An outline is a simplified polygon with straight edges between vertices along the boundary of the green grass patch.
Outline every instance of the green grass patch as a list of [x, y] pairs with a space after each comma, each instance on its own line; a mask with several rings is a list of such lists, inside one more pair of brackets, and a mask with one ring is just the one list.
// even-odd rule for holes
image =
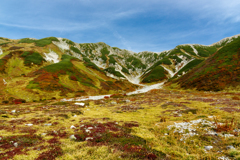
[[86, 62], [84, 63], [86, 67], [89, 67], [97, 70], [101, 72], [103, 71], [97, 66], [97, 65], [90, 61], [91, 60], [86, 57], [83, 57], [83, 60]]
[[100, 52], [102, 53], [102, 56], [101, 57], [104, 61], [106, 64], [107, 58], [106, 54], [107, 55], [111, 52], [109, 51], [108, 51], [107, 47], [103, 47], [105, 48], [102, 48]]
[[52, 43], [52, 41], [60, 41], [55, 37], [48, 37], [46, 38], [45, 38], [37, 40], [26, 38], [22, 39], [17, 43], [35, 43], [36, 46], [43, 47]]
[[30, 81], [28, 85], [25, 87], [28, 89], [41, 89], [38, 82], [32, 81]]
[[149, 71], [150, 70], [152, 70], [158, 66], [162, 64], [171, 65], [172, 63], [168, 58], [164, 58], [158, 61], [152, 66], [147, 70], [146, 69], [145, 73]]
[[39, 53], [35, 52], [31, 53], [29, 52], [25, 52], [20, 56], [24, 58], [24, 64], [26, 65], [30, 65], [32, 63], [37, 65], [41, 65], [45, 60]]
[[144, 76], [142, 82], [145, 83], [149, 83], [159, 81], [167, 78], [165, 74], [166, 74], [166, 72], [162, 66], [158, 66], [156, 67], [149, 73], [145, 75]]
[[62, 56], [62, 61], [61, 61], [58, 63], [52, 64], [45, 67], [43, 69], [47, 71], [48, 72], [54, 72], [52, 73], [58, 72], [63, 70], [64, 71], [71, 71], [73, 67], [73, 64], [71, 62], [72, 59], [77, 59], [73, 57], [65, 54], [63, 55]]
[[116, 64], [116, 60], [114, 58], [112, 54], [110, 57], [109, 55], [109, 64], [114, 64], [115, 65]]
[[198, 65], [199, 64], [205, 60], [200, 59], [196, 59], [190, 62], [181, 69], [177, 74], [177, 75], [174, 76], [173, 79], [178, 77], [176, 76], [178, 75], [182, 75], [183, 72], [187, 73], [185, 72], [187, 72]]
[[71, 45], [75, 45], [76, 44], [72, 41], [67, 39], [63, 39], [63, 42], [64, 40], [67, 44]]
[[77, 48], [73, 46], [71, 46], [70, 49], [76, 53], [81, 54], [82, 55], [81, 51]]
[[128, 70], [124, 67], [123, 66], [121, 71], [125, 73], [130, 74]]
[[196, 46], [198, 45], [194, 46], [197, 51], [198, 51], [198, 55], [202, 57], [208, 57], [217, 51], [217, 48], [214, 46], [209, 47], [205, 46]]
[[105, 71], [114, 75], [118, 77], [124, 77], [120, 72], [116, 71], [114, 67], [110, 67], [106, 69], [105, 70]]
[[173, 56], [168, 57], [175, 60], [177, 65], [179, 63], [182, 62], [182, 59], [175, 55], [171, 55]]

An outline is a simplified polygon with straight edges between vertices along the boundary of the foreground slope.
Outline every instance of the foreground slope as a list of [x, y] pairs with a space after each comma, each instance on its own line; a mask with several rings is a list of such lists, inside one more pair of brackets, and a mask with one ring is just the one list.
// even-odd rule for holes
[[164, 159], [168, 160], [197, 159], [240, 159], [240, 146], [240, 128], [239, 124], [240, 114], [240, 94], [235, 93], [187, 91], [157, 90], [153, 90], [145, 94], [109, 98], [95, 101], [91, 100], [82, 102], [84, 105], [77, 105], [76, 101], [63, 102], [60, 100], [50, 100], [42, 102], [29, 103], [16, 105], [1, 105], [0, 116], [0, 150], [0, 160], [12, 159], [17, 160], [40, 160], [44, 159], [59, 160], [77, 160], [81, 159], [94, 160], [115, 160], [119, 159], [130, 160], [148, 159], [153, 160]]

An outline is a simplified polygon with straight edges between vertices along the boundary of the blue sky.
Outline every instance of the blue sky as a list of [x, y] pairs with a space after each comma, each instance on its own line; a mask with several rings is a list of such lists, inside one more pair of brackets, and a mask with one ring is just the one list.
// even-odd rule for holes
[[0, 6], [0, 37], [5, 37], [15, 39], [30, 37], [35, 38], [42, 38], [51, 36], [67, 38], [75, 42], [82, 43], [87, 43], [104, 42], [109, 45], [138, 52], [143, 51], [151, 51], [158, 52], [171, 49], [180, 44], [203, 44], [208, 45], [218, 41], [226, 37], [232, 36], [240, 33], [240, 0], [234, 0], [229, 1], [225, 0], [133, 0], [3, 0]]

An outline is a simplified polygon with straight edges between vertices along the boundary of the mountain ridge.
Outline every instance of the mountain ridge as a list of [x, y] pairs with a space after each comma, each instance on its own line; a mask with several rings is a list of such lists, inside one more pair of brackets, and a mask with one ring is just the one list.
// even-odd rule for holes
[[[26, 38], [15, 40], [0, 37], [0, 76], [2, 80], [1, 86], [4, 88], [1, 94], [11, 95], [20, 98], [26, 99], [26, 97], [37, 97], [38, 100], [50, 97], [59, 97], [67, 96], [71, 97], [84, 95], [112, 93], [116, 90], [121, 91], [134, 90], [137, 86], [141, 86], [174, 80], [186, 74], [198, 65], [203, 63], [215, 53], [229, 44], [233, 43], [240, 35], [225, 38], [211, 45], [185, 44], [177, 46], [171, 50], [159, 52], [155, 52], [145, 51], [137, 53], [116, 47], [112, 47], [102, 42], [94, 43], [76, 43], [65, 38], [48, 37], [42, 39]], [[23, 85], [15, 91], [13, 87], [18, 79]], [[54, 84], [52, 89], [52, 93], [48, 90], [42, 94], [43, 89]], [[19, 94], [18, 92], [25, 92], [25, 96]], [[45, 84], [44, 80], [48, 81], [49, 85]]]

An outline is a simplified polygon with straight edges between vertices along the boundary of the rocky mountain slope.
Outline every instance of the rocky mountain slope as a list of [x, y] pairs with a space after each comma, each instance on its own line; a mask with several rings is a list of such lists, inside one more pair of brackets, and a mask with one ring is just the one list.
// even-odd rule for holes
[[180, 78], [176, 81], [174, 81], [178, 83], [184, 88], [196, 88], [197, 90], [216, 91], [222, 90], [230, 87], [232, 91], [233, 90], [238, 90], [239, 92], [240, 78], [240, 60], [239, 62], [240, 56], [240, 37], [235, 37], [232, 39], [220, 49], [212, 55], [205, 61], [193, 69], [188, 73]]
[[[227, 55], [230, 59], [222, 65], [214, 68], [223, 67], [232, 63], [236, 63], [229, 71], [236, 69], [240, 64], [236, 62], [239, 58], [236, 54], [237, 50], [239, 35], [227, 38], [208, 46], [193, 44], [178, 45], [174, 49], [157, 53], [148, 51], [137, 53], [116, 47], [112, 47], [102, 42], [96, 43], [75, 43], [68, 39], [51, 37], [40, 39], [27, 38], [15, 40], [4, 38], [0, 38], [0, 85], [1, 89], [0, 94], [2, 100], [10, 99], [8, 97], [20, 98], [29, 101], [53, 98], [72, 97], [85, 95], [108, 94], [125, 91], [131, 91], [142, 85], [177, 79], [191, 70], [187, 75], [175, 82], [180, 83], [182, 87], [196, 87], [194, 80], [187, 76], [194, 72], [193, 68], [200, 64], [200, 66], [208, 66], [215, 63], [215, 54], [221, 57], [217, 62], [224, 61]], [[232, 44], [234, 44], [235, 49], [228, 56], [228, 50], [232, 48]], [[228, 84], [229, 81], [223, 82]], [[239, 75], [237, 70], [235, 73]]]

